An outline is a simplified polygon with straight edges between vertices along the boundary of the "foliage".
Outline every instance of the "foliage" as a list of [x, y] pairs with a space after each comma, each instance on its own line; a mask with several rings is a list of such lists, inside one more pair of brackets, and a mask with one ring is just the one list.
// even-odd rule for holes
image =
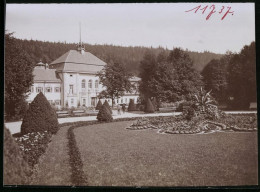
[[158, 102], [155, 96], [152, 100], [152, 103], [154, 107], [155, 111], [159, 111], [160, 104], [159, 101]]
[[165, 52], [163, 52], [156, 57], [153, 53], [147, 52], [143, 59], [141, 63], [140, 70], [141, 81], [140, 84], [140, 91], [144, 96], [146, 98], [156, 97], [159, 100], [163, 102], [174, 102], [179, 101], [186, 97], [188, 94], [197, 92], [199, 87], [203, 85], [200, 74], [194, 70], [192, 61], [186, 52], [178, 48], [176, 48], [168, 54]]
[[29, 183], [28, 178], [31, 173], [30, 174], [30, 169], [26, 161], [23, 157], [23, 153], [20, 150], [11, 134], [9, 130], [4, 126], [4, 142], [3, 167], [4, 168], [3, 173], [3, 179], [4, 185], [22, 185], [27, 184]]
[[109, 110], [105, 104], [104, 103], [99, 111], [98, 115], [97, 116], [98, 121], [112, 121], [113, 119], [111, 112]]
[[26, 97], [26, 93], [28, 92], [31, 85], [32, 85], [33, 79], [32, 70], [33, 72], [33, 63], [29, 55], [14, 38], [12, 33], [6, 33], [5, 36], [5, 95], [4, 93], [5, 101], [5, 113], [7, 114], [7, 118], [12, 119], [19, 119], [23, 116], [26, 109], [26, 105], [25, 101]]
[[136, 106], [133, 99], [130, 99], [129, 106], [128, 107], [128, 111], [135, 111], [136, 110]]
[[251, 102], [255, 102], [256, 100], [256, 59], [255, 46], [255, 42], [253, 42], [248, 46], [244, 46], [240, 53], [239, 54], [235, 54], [231, 59], [228, 66], [228, 88], [229, 96], [233, 97], [233, 102], [231, 107], [238, 109], [248, 109], [250, 101]]
[[43, 131], [41, 132], [34, 132], [26, 134], [20, 137], [15, 138], [16, 142], [19, 146], [22, 151], [23, 151], [24, 155], [27, 160], [28, 164], [32, 167], [36, 164], [38, 163], [39, 158], [45, 151], [51, 139], [52, 134], [47, 132], [48, 131]]
[[202, 73], [203, 78], [205, 85], [205, 89], [210, 90], [212, 90], [212, 96], [214, 96], [218, 102], [225, 102], [227, 99], [227, 85], [228, 87], [227, 80], [227, 69], [228, 63], [232, 55], [233, 54], [228, 54], [223, 57], [223, 58], [219, 60], [215, 60], [215, 59], [210, 61], [203, 70]]
[[107, 89], [100, 93], [99, 97], [111, 98], [112, 100], [112, 106], [113, 108], [114, 100], [117, 99], [125, 94], [125, 92], [131, 92], [133, 87], [132, 86], [130, 80], [129, 80], [132, 76], [127, 70], [125, 66], [123, 64], [116, 62], [115, 63], [111, 62], [112, 63], [109, 63], [97, 74], [100, 80], [100, 83]]
[[34, 99], [32, 103], [31, 103], [27, 112], [26, 113], [21, 126], [21, 133], [24, 134], [32, 132], [45, 131], [47, 131], [51, 133], [56, 133], [58, 130], [58, 122], [56, 113], [52, 108], [50, 104], [47, 100], [45, 96], [40, 92]]
[[101, 100], [99, 100], [95, 109], [98, 110], [100, 110], [102, 106], [102, 104]]
[[144, 112], [149, 113], [154, 113], [155, 112], [154, 107], [150, 99], [148, 97], [145, 107]]
[[103, 105], [105, 105], [112, 115], [112, 110], [110, 106], [109, 105], [108, 101], [106, 99]]

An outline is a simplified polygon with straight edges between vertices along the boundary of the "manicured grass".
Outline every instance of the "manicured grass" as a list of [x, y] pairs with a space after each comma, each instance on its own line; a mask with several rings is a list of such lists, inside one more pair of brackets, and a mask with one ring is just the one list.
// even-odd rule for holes
[[83, 170], [90, 186], [225, 186], [248, 185], [257, 185], [257, 132], [243, 133], [227, 133], [221, 132], [210, 134], [188, 135], [181, 135], [159, 134], [154, 130], [137, 131], [124, 129], [134, 121], [125, 121], [81, 127], [74, 129], [75, 136], [83, 164]]
[[71, 170], [69, 162], [67, 132], [69, 128], [69, 126], [65, 127], [60, 128], [56, 135], [53, 135], [52, 140], [49, 144], [49, 145], [45, 153], [40, 157], [39, 162], [35, 167], [35, 171], [32, 177], [30, 185], [64, 185], [69, 186], [67, 185], [72, 185], [71, 180]]

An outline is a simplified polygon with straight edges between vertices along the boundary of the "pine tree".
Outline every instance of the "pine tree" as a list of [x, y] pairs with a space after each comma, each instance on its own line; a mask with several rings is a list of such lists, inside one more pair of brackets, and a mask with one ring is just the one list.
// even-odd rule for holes
[[150, 99], [148, 98], [146, 103], [144, 112], [149, 113], [154, 113], [155, 112], [154, 107]]
[[95, 109], [98, 110], [100, 110], [102, 106], [102, 103], [100, 99], [97, 104]]
[[112, 114], [111, 114], [109, 110], [105, 104], [104, 103], [99, 111], [98, 115], [97, 116], [98, 121], [108, 121], [108, 122], [113, 120]]
[[135, 111], [136, 109], [136, 105], [135, 107], [134, 101], [135, 100], [131, 99], [130, 100], [128, 108], [128, 111]]
[[58, 123], [57, 116], [55, 110], [53, 110], [50, 104], [45, 97], [42, 92], [40, 92], [29, 106], [29, 108], [27, 112], [26, 113], [21, 126], [21, 130], [22, 134], [25, 134], [30, 132], [47, 131], [48, 131], [52, 133], [56, 133], [58, 130]]

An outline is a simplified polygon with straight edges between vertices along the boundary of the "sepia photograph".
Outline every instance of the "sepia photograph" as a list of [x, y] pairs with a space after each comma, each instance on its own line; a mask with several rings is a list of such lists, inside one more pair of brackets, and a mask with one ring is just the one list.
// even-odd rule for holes
[[189, 187], [258, 186], [258, 137], [255, 28], [255, 3], [209, 3], [128, 3], [24, 4], [6, 4], [4, 44], [4, 96], [3, 187], [22, 186], [141, 187]]

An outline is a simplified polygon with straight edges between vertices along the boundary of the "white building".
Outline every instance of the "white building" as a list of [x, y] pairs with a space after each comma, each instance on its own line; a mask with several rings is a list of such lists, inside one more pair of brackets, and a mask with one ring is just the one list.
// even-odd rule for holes
[[[96, 106], [98, 99], [98, 94], [104, 89], [100, 83], [98, 77], [96, 76], [97, 72], [101, 71], [106, 64], [106, 63], [89, 52], [85, 52], [83, 46], [79, 46], [77, 50], [71, 50], [66, 53], [54, 61], [48, 66], [42, 63], [38, 63], [33, 72], [34, 76], [34, 82], [27, 100], [28, 100], [29, 104], [39, 92], [43, 92], [43, 93], [49, 101], [49, 102], [62, 107]], [[130, 99], [134, 99], [136, 104], [139, 94], [136, 90], [134, 93], [127, 93], [121, 98], [116, 100], [115, 104], [129, 103]], [[129, 80], [137, 86], [138, 82], [141, 78], [135, 77]], [[107, 99], [110, 105], [112, 105], [112, 99]], [[100, 99], [104, 102], [105, 99]]]

